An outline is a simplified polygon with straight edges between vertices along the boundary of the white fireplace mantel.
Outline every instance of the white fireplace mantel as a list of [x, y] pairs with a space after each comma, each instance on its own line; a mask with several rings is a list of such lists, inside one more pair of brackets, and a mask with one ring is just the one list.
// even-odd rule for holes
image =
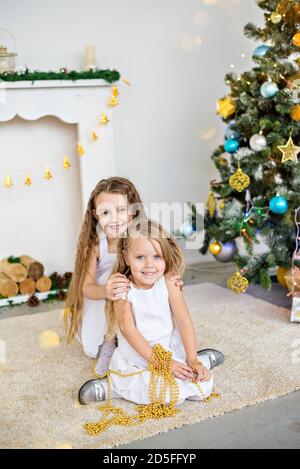
[[[0, 122], [7, 122], [18, 116], [25, 120], [33, 121], [46, 116], [53, 116], [68, 124], [76, 124], [78, 141], [82, 142], [86, 152], [80, 159], [80, 174], [83, 212], [85, 211], [90, 194], [96, 184], [101, 179], [115, 175], [115, 167], [113, 149], [113, 130], [112, 126], [113, 116], [113, 109], [109, 105], [112, 85], [103, 80], [92, 79], [90, 80], [53, 80], [29, 82], [25, 81], [15, 82], [0, 82]], [[109, 124], [100, 126], [100, 119], [102, 112], [106, 112], [110, 120]], [[91, 132], [94, 128], [99, 135], [99, 139], [95, 143], [91, 138]]]

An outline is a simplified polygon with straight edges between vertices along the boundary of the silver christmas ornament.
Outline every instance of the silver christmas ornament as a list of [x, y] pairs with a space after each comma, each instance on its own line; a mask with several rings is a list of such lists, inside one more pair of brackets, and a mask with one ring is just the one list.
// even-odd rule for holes
[[254, 134], [251, 138], [249, 144], [250, 142], [250, 148], [255, 151], [258, 152], [263, 150], [266, 148], [267, 144], [266, 137], [265, 139], [264, 135], [258, 134]]
[[216, 260], [220, 262], [225, 263], [233, 261], [234, 257], [237, 252], [237, 246], [235, 240], [227, 242], [224, 244], [222, 244], [222, 248], [221, 252], [217, 255], [214, 256]]

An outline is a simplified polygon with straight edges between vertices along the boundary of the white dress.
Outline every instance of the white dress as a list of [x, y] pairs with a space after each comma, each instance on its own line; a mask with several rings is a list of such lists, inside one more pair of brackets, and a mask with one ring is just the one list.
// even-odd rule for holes
[[[77, 337], [82, 344], [84, 352], [90, 357], [93, 358], [97, 357], [98, 353], [99, 347], [103, 343], [107, 327], [105, 313], [105, 299], [94, 300], [84, 297], [83, 312], [81, 332], [80, 337]], [[100, 258], [97, 263], [96, 272], [96, 281], [97, 285], [104, 284], [106, 283], [110, 275], [116, 260], [116, 253], [108, 253], [108, 245], [106, 237], [102, 237], [99, 242]]]
[[[136, 326], [138, 330], [152, 347], [159, 342], [167, 350], [173, 352], [173, 359], [186, 364], [186, 355], [178, 329], [174, 327], [165, 278], [163, 275], [150, 289], [139, 289], [131, 282], [131, 287], [128, 293], [123, 295], [131, 304]], [[148, 363], [142, 356], [138, 354], [118, 329], [118, 346], [114, 352], [110, 363], [111, 377], [111, 389], [120, 397], [138, 404], [150, 404], [148, 390], [150, 377], [150, 373], [147, 369]], [[209, 381], [197, 384], [187, 381], [176, 379], [179, 386], [179, 405], [186, 399], [203, 400], [211, 395], [213, 388], [213, 381], [212, 377]], [[130, 377], [119, 376], [112, 372], [117, 371], [124, 374], [135, 372], [143, 370], [143, 372]], [[169, 394], [167, 394], [166, 403], [169, 403]]]

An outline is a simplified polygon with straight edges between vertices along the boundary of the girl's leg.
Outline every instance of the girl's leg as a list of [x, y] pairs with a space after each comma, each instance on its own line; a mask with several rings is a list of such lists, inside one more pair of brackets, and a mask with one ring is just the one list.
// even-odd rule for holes
[[114, 339], [110, 341], [104, 341], [102, 345], [99, 347], [99, 351], [97, 361], [95, 368], [95, 373], [98, 377], [102, 377], [106, 375], [110, 364], [111, 358], [116, 347], [115, 339]]

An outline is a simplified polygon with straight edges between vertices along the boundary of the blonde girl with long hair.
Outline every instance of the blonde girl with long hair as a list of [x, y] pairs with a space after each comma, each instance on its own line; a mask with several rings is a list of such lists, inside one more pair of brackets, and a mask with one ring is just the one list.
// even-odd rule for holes
[[[113, 335], [106, 339], [107, 327], [105, 313], [105, 299], [113, 303], [118, 299], [120, 294], [128, 292], [130, 283], [126, 275], [112, 270], [116, 261], [116, 250], [118, 239], [127, 228], [129, 223], [134, 219], [144, 215], [144, 208], [139, 194], [132, 182], [125, 178], [119, 177], [113, 177], [100, 180], [91, 194], [89, 200], [78, 242], [75, 266], [71, 283], [68, 292], [65, 311], [65, 321], [68, 343], [75, 337], [80, 341], [86, 356], [96, 359], [94, 371], [96, 376], [105, 374], [109, 365], [110, 359], [115, 348], [115, 339]], [[183, 283], [178, 275], [174, 275], [174, 280], [180, 287]]]
[[[117, 261], [113, 270], [114, 274], [121, 274], [129, 280], [131, 288], [116, 301], [106, 300], [106, 312], [108, 329], [107, 338], [113, 338], [117, 332], [118, 345], [113, 354], [107, 378], [87, 381], [81, 388], [79, 394], [79, 401], [83, 404], [120, 397], [138, 404], [153, 404], [153, 395], [155, 383], [151, 370], [156, 362], [160, 371], [164, 369], [163, 357], [170, 361], [170, 351], [173, 357], [169, 363], [176, 392], [176, 401], [179, 406], [185, 399], [204, 400], [213, 392], [213, 379], [210, 372], [214, 367], [222, 364], [224, 360], [223, 354], [217, 350], [209, 349], [197, 352], [197, 343], [195, 329], [184, 299], [183, 291], [175, 286], [169, 276], [175, 271], [182, 274], [184, 270], [184, 256], [175, 238], [154, 220], [137, 220], [132, 222], [118, 242]], [[174, 396], [171, 392], [167, 393], [165, 388], [165, 404], [170, 404]], [[149, 385], [153, 392], [151, 396]], [[168, 375], [169, 384], [171, 379]]]

